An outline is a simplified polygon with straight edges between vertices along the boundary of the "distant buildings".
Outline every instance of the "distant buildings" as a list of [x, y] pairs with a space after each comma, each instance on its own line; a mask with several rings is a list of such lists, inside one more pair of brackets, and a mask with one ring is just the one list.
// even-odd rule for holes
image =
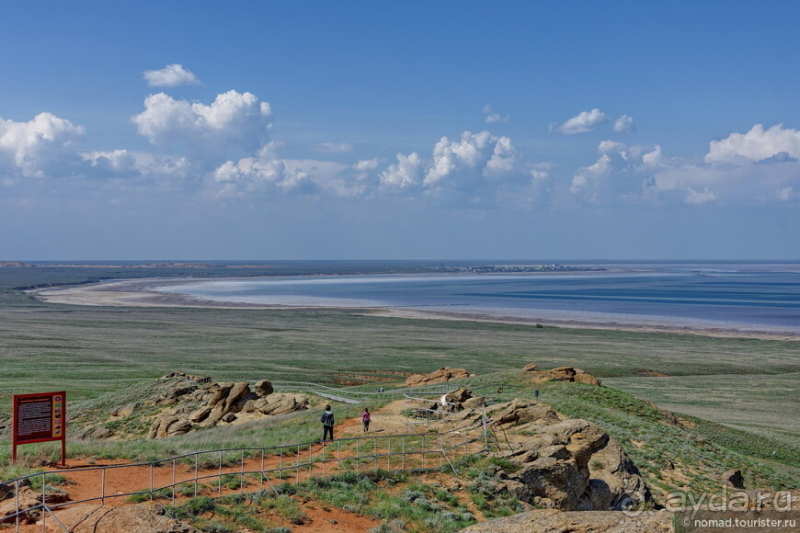
[[584, 271], [604, 271], [604, 268], [588, 266], [574, 266], [554, 264], [548, 265], [497, 265], [475, 266], [446, 266], [443, 264], [438, 267], [433, 267], [429, 268], [430, 271], [437, 272], [460, 273], [458, 272], [481, 273], [515, 273], [538, 272], [561, 272]]

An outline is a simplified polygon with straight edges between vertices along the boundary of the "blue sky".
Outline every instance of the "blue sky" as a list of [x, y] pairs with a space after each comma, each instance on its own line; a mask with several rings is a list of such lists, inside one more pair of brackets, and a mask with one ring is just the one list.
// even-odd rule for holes
[[793, 2], [352, 2], [139, 2], [6, 2], [0, 26], [0, 260], [101, 259], [800, 259], [800, 125], [797, 21], [800, 5]]

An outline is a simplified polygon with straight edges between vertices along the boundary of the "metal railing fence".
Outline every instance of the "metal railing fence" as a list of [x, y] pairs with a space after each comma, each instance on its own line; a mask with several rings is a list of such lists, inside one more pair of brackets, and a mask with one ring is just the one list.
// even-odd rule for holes
[[[488, 445], [485, 419], [479, 419], [471, 424], [440, 433], [415, 433], [354, 437], [325, 442], [316, 441], [265, 448], [233, 448], [196, 452], [145, 463], [88, 467], [56, 472], [68, 478], [70, 474], [90, 472], [96, 473], [95, 488], [88, 492], [92, 495], [75, 501], [48, 503], [48, 497], [61, 491], [48, 486], [48, 476], [55, 472], [43, 472], [5, 481], [6, 485], [15, 487], [16, 512], [0, 519], [6, 522], [13, 520], [19, 533], [21, 520], [28, 514], [39, 512], [42, 518], [42, 532], [46, 531], [46, 520], [49, 515], [65, 532], [70, 532], [59, 520], [54, 511], [76, 504], [99, 501], [102, 506], [107, 499], [140, 496], [169, 499], [174, 506], [176, 500], [207, 494], [218, 497], [228, 494], [271, 490], [278, 494], [276, 483], [290, 482], [299, 483], [316, 477], [372, 471], [380, 469], [390, 472], [422, 471], [449, 468], [457, 473], [454, 461], [462, 456], [484, 453]], [[24, 509], [20, 508], [19, 491], [35, 478], [40, 478], [41, 488], [40, 504]], [[130, 479], [147, 479], [146, 487], [132, 492], [117, 489], [130, 485]]]

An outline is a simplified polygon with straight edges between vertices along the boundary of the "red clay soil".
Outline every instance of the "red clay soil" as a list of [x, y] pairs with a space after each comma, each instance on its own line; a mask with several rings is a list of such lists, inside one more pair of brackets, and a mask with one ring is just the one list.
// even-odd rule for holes
[[[105, 488], [101, 505], [114, 507], [130, 504], [125, 494], [149, 490], [152, 475], [154, 488], [173, 483], [172, 463], [164, 463], [164, 467], [152, 468], [148, 466], [111, 469], [105, 470]], [[304, 533], [354, 533], [366, 531], [377, 526], [380, 522], [370, 517], [327, 506], [323, 509], [319, 503], [309, 502], [302, 506], [308, 518], [304, 524], [284, 524], [294, 532]], [[65, 467], [60, 466], [47, 470], [65, 476], [69, 482], [62, 487], [68, 492], [71, 503], [88, 500], [99, 505], [102, 470], [81, 470], [103, 466], [124, 465], [130, 462], [115, 460], [99, 460], [89, 463], [86, 458], [68, 458]], [[391, 404], [373, 414], [373, 427], [382, 435], [401, 433], [405, 432], [405, 423], [400, 421], [398, 415], [403, 406]], [[199, 476], [214, 476], [201, 481], [212, 487], [206, 487], [202, 494], [212, 496], [234, 494], [243, 491], [252, 492], [256, 489], [252, 483], [244, 489], [229, 489], [223, 485], [220, 491], [216, 483], [220, 471], [219, 467], [198, 470]], [[350, 437], [363, 435], [360, 416], [336, 425], [337, 437]], [[174, 481], [180, 483], [183, 479], [188, 483], [194, 479], [195, 471], [193, 466], [178, 464]], [[259, 471], [262, 467], [261, 458], [245, 459], [244, 471]], [[282, 458], [270, 455], [264, 458], [263, 469], [278, 468]], [[41, 530], [41, 523], [21, 526], [20, 531], [27, 533]], [[221, 473], [240, 474], [242, 467], [238, 463], [235, 467], [222, 467]], [[325, 473], [321, 467], [314, 468], [314, 475], [332, 474], [336, 466], [334, 461]], [[322, 444], [312, 445], [310, 454], [317, 456], [323, 452]], [[283, 467], [293, 465], [294, 456], [284, 458]], [[301, 481], [308, 477], [307, 467], [298, 474]], [[336, 455], [334, 445], [328, 444], [326, 452]], [[47, 520], [48, 531], [52, 526], [57, 527], [53, 520]], [[302, 453], [301, 459], [308, 457], [310, 452], [306, 448]], [[343, 460], [350, 454], [343, 449], [340, 456]], [[161, 501], [165, 506], [172, 503], [171, 498]], [[263, 489], [270, 490], [269, 482], [263, 482]], [[293, 469], [291, 479], [296, 479], [296, 473]], [[281, 480], [275, 479], [271, 482], [277, 484]], [[186, 500], [178, 494], [178, 500]], [[375, 425], [376, 417], [380, 422]], [[384, 416], [379, 415], [384, 410]]]

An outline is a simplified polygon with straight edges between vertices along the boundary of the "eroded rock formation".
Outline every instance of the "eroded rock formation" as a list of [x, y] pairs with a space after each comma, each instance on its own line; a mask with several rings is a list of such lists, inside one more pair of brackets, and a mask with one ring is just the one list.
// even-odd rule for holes
[[587, 373], [581, 369], [567, 366], [544, 370], [537, 370], [537, 364], [531, 363], [523, 367], [523, 371], [527, 373], [532, 382], [555, 381], [577, 382], [597, 386], [601, 386], [602, 382], [597, 378]]
[[[200, 389], [191, 391], [194, 402], [186, 402], [161, 413], [154, 421], [147, 436], [149, 438], [163, 438], [183, 434], [198, 428], [247, 421], [307, 409], [308, 400], [305, 396], [290, 394], [275, 394], [271, 383], [265, 379], [256, 383], [253, 392], [247, 382], [229, 383], [208, 383]], [[197, 402], [204, 402], [198, 406]]]
[[527, 533], [536, 532], [561, 533], [667, 533], [672, 531], [672, 514], [666, 511], [646, 513], [636, 517], [626, 517], [620, 513], [595, 511], [583, 512], [564, 512], [548, 509], [530, 511], [507, 517], [486, 521], [463, 529], [460, 533]]
[[459, 368], [453, 368], [443, 367], [429, 374], [417, 374], [409, 376], [402, 387], [415, 387], [446, 382], [456, 379], [460, 379], [470, 377], [474, 375], [466, 370]]
[[506, 475], [506, 488], [515, 493], [520, 500], [539, 506], [567, 511], [619, 510], [635, 502], [649, 501], [651, 496], [647, 485], [619, 443], [594, 423], [580, 419], [563, 419], [547, 405], [517, 399], [491, 413], [491, 418], [494, 425], [505, 430], [515, 429], [510, 450], [496, 452], [497, 456], [508, 460], [520, 467], [517, 471]]

